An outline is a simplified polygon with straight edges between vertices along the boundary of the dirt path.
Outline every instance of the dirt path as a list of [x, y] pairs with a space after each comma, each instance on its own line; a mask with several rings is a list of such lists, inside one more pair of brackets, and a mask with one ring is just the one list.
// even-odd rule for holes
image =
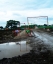
[[50, 46], [48, 47], [51, 49], [52, 49], [53, 52], [53, 36], [50, 35], [46, 33], [41, 31], [39, 32], [40, 31], [36, 31], [34, 32], [37, 37], [38, 38], [43, 41], [44, 41], [45, 44]]

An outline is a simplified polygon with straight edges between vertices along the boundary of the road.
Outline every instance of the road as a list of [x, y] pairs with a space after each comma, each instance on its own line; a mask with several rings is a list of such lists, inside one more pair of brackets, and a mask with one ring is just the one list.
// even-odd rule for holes
[[37, 37], [38, 38], [43, 41], [44, 41], [44, 44], [49, 45], [49, 47], [53, 52], [53, 36], [45, 32], [35, 30], [37, 31], [34, 32]]

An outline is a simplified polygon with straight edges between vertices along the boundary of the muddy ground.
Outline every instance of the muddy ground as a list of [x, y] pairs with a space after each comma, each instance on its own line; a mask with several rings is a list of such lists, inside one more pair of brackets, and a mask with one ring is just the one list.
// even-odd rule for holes
[[[20, 56], [20, 55], [10, 58], [3, 58], [1, 61], [0, 59], [0, 64], [53, 64], [53, 55], [52, 50], [48, 49], [50, 48], [48, 44], [46, 45], [43, 41], [38, 38], [34, 38], [36, 39], [32, 38], [33, 39], [30, 38], [28, 39], [31, 39], [29, 43], [27, 44], [31, 44], [28, 46], [32, 47], [32, 51], [31, 49], [28, 53], [24, 53], [24, 54]], [[39, 39], [39, 40], [38, 41], [38, 39]]]
[[38, 54], [33, 51], [30, 52], [25, 54], [24, 53], [21, 57], [20, 55], [16, 57], [8, 58], [9, 59], [5, 58], [1, 60], [0, 59], [0, 64], [53, 64], [53, 59], [50, 53], [50, 51], [45, 52]]
[[28, 41], [29, 46], [33, 49], [29, 50], [31, 51], [25, 54], [24, 52], [24, 54], [20, 56], [21, 55], [10, 58], [5, 58], [1, 60], [0, 59], [0, 64], [53, 64], [53, 36], [47, 34], [42, 32], [37, 32], [36, 30], [35, 35], [35, 37], [30, 38], [32, 37], [28, 38], [29, 42]]

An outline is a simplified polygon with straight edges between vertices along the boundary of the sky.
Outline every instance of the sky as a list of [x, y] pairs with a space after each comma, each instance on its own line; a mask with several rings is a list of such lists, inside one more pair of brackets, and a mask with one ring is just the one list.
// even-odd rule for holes
[[[9, 20], [13, 20], [20, 21], [21, 25], [23, 23], [27, 23], [27, 17], [33, 17], [44, 16], [48, 16], [49, 20], [48, 18], [49, 24], [53, 24], [53, 0], [0, 0], [0, 26], [5, 26], [7, 21]], [[46, 17], [42, 18], [44, 17], [41, 18], [41, 17], [37, 18], [28, 18], [29, 23], [31, 23], [35, 24], [33, 23], [38, 24], [43, 24], [48, 23], [45, 21], [47, 21]]]

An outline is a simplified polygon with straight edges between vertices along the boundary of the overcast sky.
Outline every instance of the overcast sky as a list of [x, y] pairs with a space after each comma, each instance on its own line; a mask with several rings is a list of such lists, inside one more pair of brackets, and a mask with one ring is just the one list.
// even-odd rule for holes
[[[0, 0], [0, 27], [1, 25], [4, 26], [6, 25], [6, 21], [13, 19], [11, 20], [17, 20], [21, 22], [22, 23], [26, 22], [25, 23], [27, 22], [27, 17], [31, 17], [42, 16], [48, 16], [49, 18], [49, 24], [53, 24], [53, 0]], [[42, 24], [43, 23], [44, 24], [45, 22], [46, 24], [46, 19], [42, 18], [43, 19], [39, 19], [39, 21], [35, 21], [38, 19], [32, 19], [34, 20], [29, 19], [29, 24], [31, 20], [32, 23], [36, 22], [34, 23], [38, 24]], [[45, 20], [45, 21], [42, 22], [42, 20]]]

